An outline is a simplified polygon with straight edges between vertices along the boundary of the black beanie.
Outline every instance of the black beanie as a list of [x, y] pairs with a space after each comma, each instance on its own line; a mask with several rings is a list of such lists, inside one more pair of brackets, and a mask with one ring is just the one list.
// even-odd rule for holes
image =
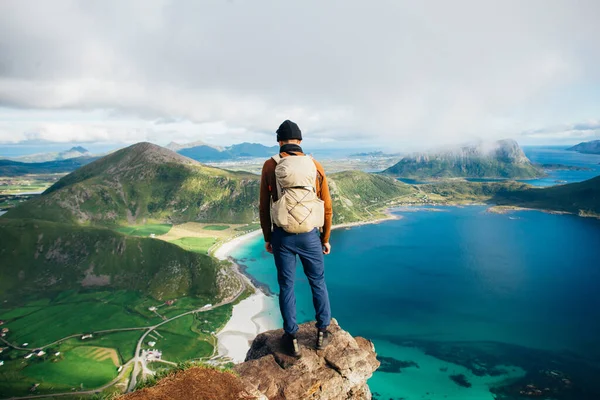
[[297, 124], [289, 120], [285, 120], [279, 127], [277, 131], [276, 130], [277, 136], [277, 141], [284, 141], [292, 139], [302, 140], [302, 134], [300, 129]]

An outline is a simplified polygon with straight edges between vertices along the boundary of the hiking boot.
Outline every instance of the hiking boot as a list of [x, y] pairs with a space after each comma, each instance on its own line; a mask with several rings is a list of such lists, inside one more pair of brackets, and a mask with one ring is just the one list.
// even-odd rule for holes
[[282, 337], [283, 345], [283, 347], [286, 353], [292, 356], [296, 357], [300, 357], [301, 354], [299, 344], [296, 336], [288, 333], [284, 333]]
[[318, 329], [316, 349], [318, 350], [322, 350], [326, 348], [329, 344], [331, 342], [332, 334], [326, 329]]

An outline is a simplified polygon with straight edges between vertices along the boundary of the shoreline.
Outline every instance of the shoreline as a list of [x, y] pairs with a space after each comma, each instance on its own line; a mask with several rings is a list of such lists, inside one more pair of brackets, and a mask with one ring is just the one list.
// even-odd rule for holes
[[[236, 249], [245, 243], [262, 235], [262, 231], [259, 229], [248, 233], [234, 237], [218, 245], [210, 254], [217, 259], [230, 261], [246, 279], [246, 283], [255, 290], [254, 294], [234, 306], [231, 317], [224, 327], [217, 334], [217, 354], [222, 357], [228, 357], [235, 363], [243, 362], [252, 341], [258, 334], [270, 330], [280, 328], [278, 315], [273, 315], [272, 310], [278, 310], [278, 303], [276, 297], [265, 294], [264, 290], [251, 275], [246, 272], [246, 268], [230, 255]], [[385, 213], [387, 217], [366, 221], [360, 221], [332, 226], [332, 230], [336, 229], [349, 228], [370, 224], [376, 224], [401, 218], [387, 209]]]
[[246, 242], [262, 234], [261, 229], [234, 237], [215, 248], [211, 255], [217, 259], [230, 261], [245, 279], [247, 285], [255, 290], [254, 294], [234, 305], [231, 317], [225, 325], [217, 334], [217, 354], [222, 357], [228, 357], [235, 363], [243, 362], [251, 342], [259, 333], [276, 328], [273, 318], [269, 316], [269, 309], [273, 309], [270, 304], [275, 301], [274, 297], [269, 297], [255, 284], [255, 280], [245, 272], [245, 268], [241, 267], [231, 255], [233, 251]]

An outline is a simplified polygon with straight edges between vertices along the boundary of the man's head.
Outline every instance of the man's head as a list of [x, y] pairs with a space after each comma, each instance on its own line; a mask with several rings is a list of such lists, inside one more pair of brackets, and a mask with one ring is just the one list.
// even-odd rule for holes
[[300, 129], [297, 124], [289, 120], [285, 120], [279, 127], [277, 131], [277, 140], [281, 146], [285, 144], [291, 143], [296, 144], [300, 144], [302, 140], [302, 134]]

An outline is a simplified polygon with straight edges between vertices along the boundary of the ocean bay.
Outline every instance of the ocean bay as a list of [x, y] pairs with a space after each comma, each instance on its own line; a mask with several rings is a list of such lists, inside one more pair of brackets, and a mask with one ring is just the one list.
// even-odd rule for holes
[[[486, 206], [436, 207], [438, 211], [396, 212], [402, 218], [375, 225], [369, 225], [333, 231], [331, 242], [334, 250], [327, 260], [326, 272], [334, 316], [352, 334], [373, 339], [380, 356], [390, 358], [391, 365], [400, 365], [395, 372], [378, 371], [370, 382], [372, 391], [381, 398], [493, 398], [487, 386], [541, 370], [568, 369], [574, 385], [583, 385], [588, 392], [592, 384], [576, 366], [600, 361], [600, 296], [598, 292], [600, 248], [600, 221], [568, 215], [555, 215], [534, 211], [523, 211], [500, 215], [487, 212]], [[257, 239], [232, 254], [248, 267], [246, 271], [277, 293], [276, 275], [271, 256], [262, 249], [262, 240]], [[302, 321], [314, 319], [308, 285], [298, 265], [297, 284], [298, 318]], [[450, 375], [464, 375], [471, 387], [464, 387], [451, 380]], [[420, 366], [405, 367], [394, 361], [413, 361]], [[576, 389], [560, 387], [563, 398]], [[408, 383], [416, 379], [422, 383], [413, 390]], [[510, 365], [500, 375], [496, 367], [502, 364]]]

